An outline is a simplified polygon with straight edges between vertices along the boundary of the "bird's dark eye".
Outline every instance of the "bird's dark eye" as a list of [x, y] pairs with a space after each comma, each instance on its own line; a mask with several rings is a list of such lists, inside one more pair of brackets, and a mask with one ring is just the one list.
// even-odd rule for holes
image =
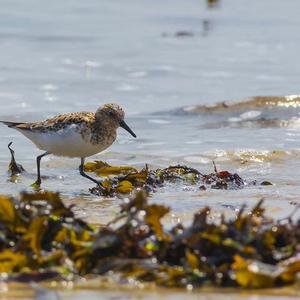
[[110, 117], [114, 117], [115, 114], [113, 113], [115, 112], [109, 111], [108, 114]]

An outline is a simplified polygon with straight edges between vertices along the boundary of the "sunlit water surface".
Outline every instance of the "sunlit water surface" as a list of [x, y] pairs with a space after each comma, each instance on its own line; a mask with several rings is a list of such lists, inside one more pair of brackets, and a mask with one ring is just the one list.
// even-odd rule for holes
[[[196, 188], [177, 185], [167, 186], [151, 196], [151, 200], [173, 207], [165, 221], [168, 226], [179, 221], [190, 222], [193, 212], [206, 205], [213, 207], [217, 218], [222, 212], [231, 217], [245, 202], [248, 208], [263, 198], [270, 214], [277, 218], [286, 217], [299, 202], [300, 188], [300, 142], [299, 99], [295, 96], [276, 98], [249, 98], [253, 96], [274, 96], [297, 95], [299, 91], [300, 67], [297, 60], [300, 50], [299, 12], [300, 2], [295, 0], [239, 1], [228, 0], [220, 3], [218, 8], [208, 9], [204, 1], [197, 0], [136, 1], [70, 1], [63, 4], [57, 0], [47, 2], [6, 0], [1, 2], [0, 21], [0, 118], [7, 120], [40, 120], [60, 113], [72, 111], [93, 111], [103, 103], [115, 101], [121, 104], [126, 111], [128, 124], [133, 128], [139, 138], [134, 139], [121, 129], [116, 143], [105, 152], [90, 158], [104, 160], [112, 164], [129, 164], [141, 168], [147, 163], [154, 168], [180, 163], [196, 167], [206, 174], [213, 170], [212, 159], [220, 169], [238, 173], [247, 180], [270, 181], [274, 185], [249, 187], [236, 191], [212, 190], [200, 191]], [[104, 224], [116, 214], [122, 198], [107, 199], [90, 195], [89, 190], [93, 184], [78, 175], [79, 160], [46, 156], [42, 163], [42, 173], [48, 178], [43, 181], [43, 188], [61, 192], [68, 203], [76, 204], [75, 208], [77, 215], [97, 224]], [[35, 179], [35, 158], [40, 152], [20, 134], [0, 125], [0, 177], [1, 193], [15, 194], [23, 190], [31, 190], [30, 185]], [[10, 157], [6, 146], [12, 140], [18, 162], [26, 168], [27, 174], [20, 176], [16, 184], [8, 181], [7, 168]]]

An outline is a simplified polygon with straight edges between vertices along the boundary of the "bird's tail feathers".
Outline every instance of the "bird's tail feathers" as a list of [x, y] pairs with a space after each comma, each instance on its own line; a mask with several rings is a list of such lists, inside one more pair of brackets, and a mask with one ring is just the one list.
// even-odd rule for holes
[[22, 122], [18, 122], [4, 121], [0, 120], [0, 122], [6, 125], [11, 128], [13, 128], [22, 124], [25, 124]]

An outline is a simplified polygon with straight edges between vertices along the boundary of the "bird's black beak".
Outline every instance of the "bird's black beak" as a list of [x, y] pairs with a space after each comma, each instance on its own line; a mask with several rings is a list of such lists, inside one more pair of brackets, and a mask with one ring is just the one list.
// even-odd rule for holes
[[136, 138], [136, 135], [130, 128], [123, 119], [122, 121], [121, 119], [120, 123], [120, 127], [121, 127], [127, 131], [134, 137]]

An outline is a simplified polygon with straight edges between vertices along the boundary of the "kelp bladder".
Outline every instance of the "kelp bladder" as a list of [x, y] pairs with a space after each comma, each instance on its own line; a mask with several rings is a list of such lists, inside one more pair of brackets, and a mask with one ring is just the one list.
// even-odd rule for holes
[[0, 196], [0, 273], [7, 273], [6, 280], [37, 281], [53, 278], [66, 280], [75, 280], [77, 276], [100, 275], [118, 273], [124, 278], [134, 278], [139, 281], [150, 282], [169, 287], [200, 287], [206, 285], [228, 287], [257, 288], [276, 287], [295, 283], [300, 270], [300, 254], [299, 250], [300, 236], [300, 220], [293, 222], [291, 218], [275, 221], [266, 217], [261, 201], [247, 214], [242, 208], [233, 219], [226, 220], [223, 216], [219, 224], [209, 222], [210, 208], [206, 207], [196, 213], [190, 225], [186, 226], [180, 223], [167, 230], [161, 220], [171, 210], [166, 206], [149, 203], [145, 192], [141, 191], [121, 205], [119, 215], [105, 226], [97, 229], [73, 215], [72, 208], [65, 206], [59, 194], [50, 192], [24, 193], [17, 198]]

